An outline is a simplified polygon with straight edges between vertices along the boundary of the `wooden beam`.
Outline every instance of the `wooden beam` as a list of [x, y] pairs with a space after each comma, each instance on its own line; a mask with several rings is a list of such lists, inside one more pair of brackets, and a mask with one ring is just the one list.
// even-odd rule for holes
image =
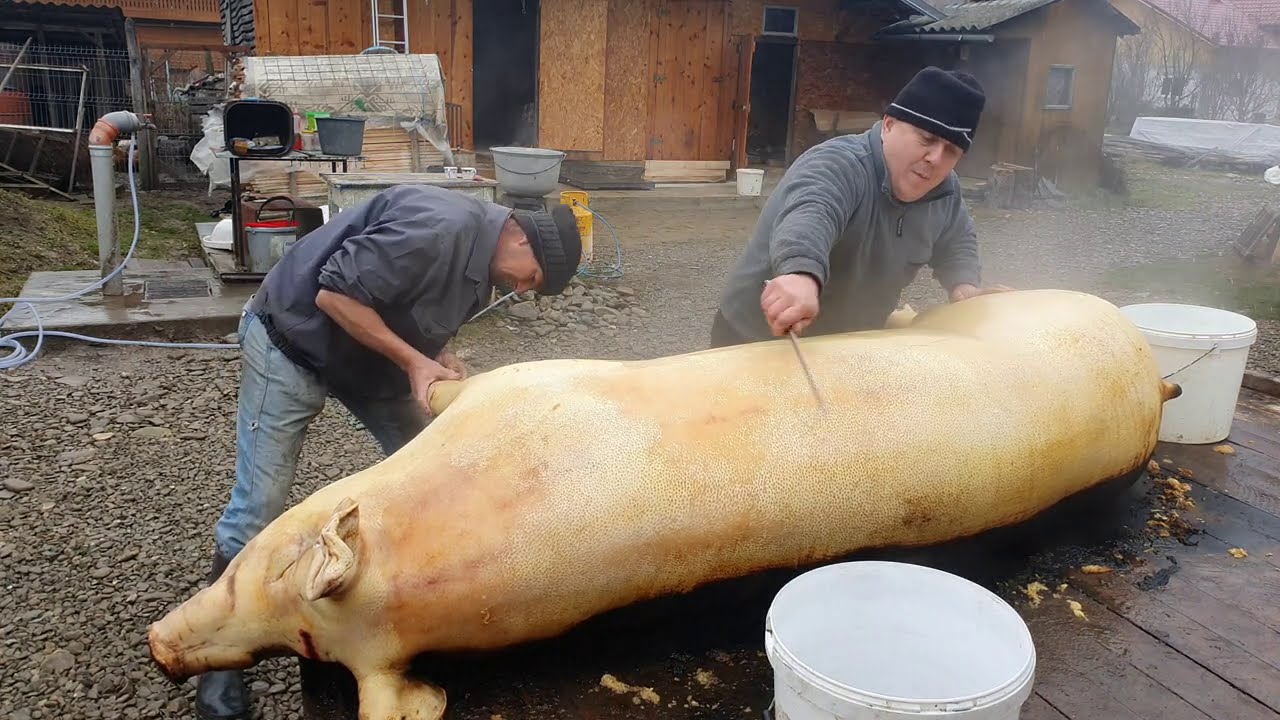
[[[125, 19], [126, 40], [130, 62], [130, 82], [133, 111], [140, 116], [147, 114], [149, 102], [144, 81], [147, 70], [147, 58], [140, 50], [138, 43], [135, 24], [132, 19]], [[158, 176], [155, 164], [156, 142], [154, 130], [142, 130], [134, 135], [138, 138], [139, 166], [142, 186], [144, 190], [154, 190], [158, 188]]]

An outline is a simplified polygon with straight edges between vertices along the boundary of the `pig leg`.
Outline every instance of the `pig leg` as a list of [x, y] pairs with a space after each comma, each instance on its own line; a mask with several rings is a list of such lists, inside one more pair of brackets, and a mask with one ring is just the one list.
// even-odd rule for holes
[[388, 670], [358, 676], [359, 720], [439, 720], [443, 717], [446, 706], [446, 693], [442, 688], [428, 683], [408, 680], [398, 672]]

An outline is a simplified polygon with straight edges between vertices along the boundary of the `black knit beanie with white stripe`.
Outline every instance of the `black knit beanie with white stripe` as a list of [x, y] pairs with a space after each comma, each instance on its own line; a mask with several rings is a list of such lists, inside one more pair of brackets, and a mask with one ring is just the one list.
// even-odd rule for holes
[[945, 71], [931, 65], [920, 71], [899, 93], [885, 114], [925, 130], [948, 140], [968, 152], [974, 138], [985, 103], [985, 95], [982, 87], [973, 76], [961, 71]]

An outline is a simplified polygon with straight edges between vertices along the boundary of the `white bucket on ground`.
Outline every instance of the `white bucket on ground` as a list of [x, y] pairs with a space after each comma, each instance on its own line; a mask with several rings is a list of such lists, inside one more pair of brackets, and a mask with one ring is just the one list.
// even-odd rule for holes
[[739, 195], [748, 196], [756, 196], [760, 195], [762, 191], [764, 171], [761, 169], [739, 168], [736, 172], [737, 191]]
[[1164, 404], [1159, 439], [1164, 442], [1199, 444], [1219, 442], [1229, 436], [1250, 349], [1256, 339], [1257, 325], [1252, 319], [1234, 312], [1202, 306], [1162, 303], [1150, 303], [1126, 306], [1120, 309], [1142, 332], [1150, 345], [1162, 377], [1181, 386], [1183, 395]]
[[891, 562], [868, 561], [833, 564], [803, 574], [785, 585], [775, 598], [766, 618], [765, 649], [775, 673], [774, 714], [777, 720], [881, 720], [938, 716], [967, 720], [1016, 720], [1032, 689], [1036, 659], [1034, 643], [1025, 622], [1009, 604], [981, 586], [951, 574], [923, 566]]

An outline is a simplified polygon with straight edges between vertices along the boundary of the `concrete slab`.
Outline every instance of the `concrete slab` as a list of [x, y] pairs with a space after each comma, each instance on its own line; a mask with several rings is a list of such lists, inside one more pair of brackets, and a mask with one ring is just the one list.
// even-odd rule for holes
[[[34, 304], [44, 329], [117, 339], [146, 337], [205, 338], [221, 336], [236, 330], [241, 310], [259, 283], [222, 284], [208, 267], [194, 267], [184, 262], [131, 260], [124, 272], [125, 295], [118, 297], [104, 297], [99, 289], [73, 299]], [[97, 270], [33, 272], [20, 292], [23, 298], [58, 297], [75, 292], [98, 281], [101, 276]], [[29, 309], [22, 308], [15, 311], [0, 327], [0, 334], [36, 330], [36, 322]]]

